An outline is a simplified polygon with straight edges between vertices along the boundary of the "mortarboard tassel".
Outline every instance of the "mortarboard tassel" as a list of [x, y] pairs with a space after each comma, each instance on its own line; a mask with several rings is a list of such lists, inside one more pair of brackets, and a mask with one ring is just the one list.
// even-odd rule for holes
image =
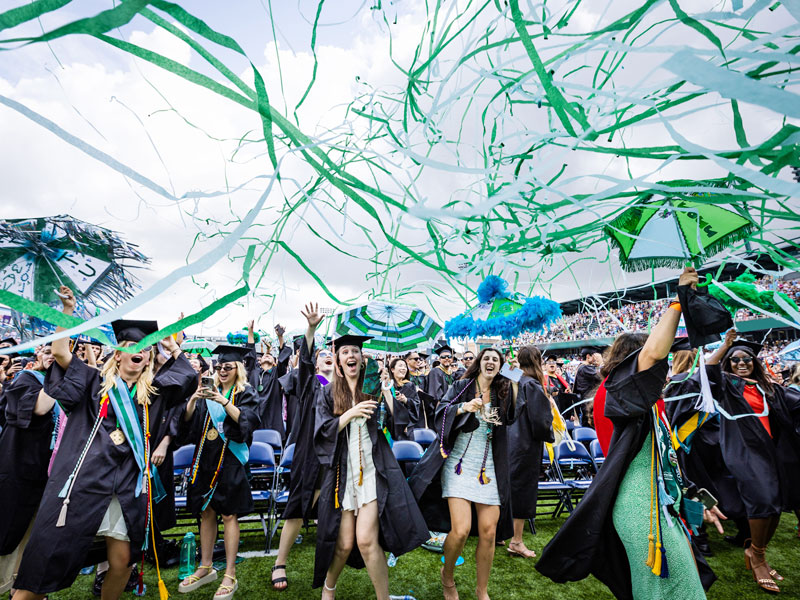
[[668, 568], [666, 552], [662, 544], [660, 545], [661, 561], [661, 569], [659, 574], [661, 578], [669, 578], [669, 570]]
[[62, 489], [61, 490], [58, 495], [59, 498], [66, 498], [73, 478], [73, 474], [70, 474], [67, 479]]
[[339, 497], [339, 484], [340, 466], [337, 462], [336, 483], [334, 493], [334, 505], [335, 509], [340, 508]]
[[655, 557], [653, 566], [651, 570], [654, 575], [659, 576], [661, 575], [662, 561], [662, 554], [661, 550], [662, 548], [661, 544], [658, 544], [655, 549]]
[[461, 475], [462, 473], [462, 466], [463, 456], [462, 458], [456, 465], [454, 470], [457, 475]]
[[108, 410], [108, 408], [109, 400], [107, 394], [103, 399], [100, 406], [99, 414], [99, 418], [102, 419], [106, 418]]
[[142, 561], [142, 566], [139, 571], [138, 575], [137, 588], [137, 595], [141, 597], [144, 595], [144, 579], [143, 581], [144, 573], [143, 575], [144, 567], [144, 557]]
[[654, 537], [651, 532], [648, 536], [649, 541], [648, 548], [648, 555], [646, 565], [651, 568], [654, 566], [655, 556], [655, 550]]
[[159, 594], [160, 600], [168, 600], [169, 596], [164, 580], [159, 577], [158, 584]]
[[363, 467], [360, 467], [359, 476], [359, 480], [358, 485], [361, 486], [363, 485]]
[[56, 525], [56, 527], [61, 527], [65, 526], [68, 507], [69, 503], [69, 499], [65, 498], [62, 503], [62, 506], [60, 510]]

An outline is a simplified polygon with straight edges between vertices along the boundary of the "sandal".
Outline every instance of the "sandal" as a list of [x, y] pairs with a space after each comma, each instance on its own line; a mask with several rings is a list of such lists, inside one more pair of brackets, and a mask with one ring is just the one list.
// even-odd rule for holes
[[203, 576], [199, 576], [195, 574], [190, 575], [180, 582], [177, 590], [181, 593], [187, 593], [195, 590], [217, 579], [217, 572], [212, 565], [199, 565], [198, 571], [202, 569], [208, 571], [207, 574]]
[[324, 594], [324, 591], [329, 591], [334, 592], [334, 598], [335, 596], [336, 586], [335, 584], [332, 588], [328, 586], [327, 585], [327, 575], [324, 582], [323, 592]]
[[761, 589], [770, 593], [779, 593], [780, 589], [772, 578], [768, 577], [758, 577], [756, 570], [768, 569], [765, 557], [765, 549], [756, 547], [752, 545], [745, 550], [745, 566], [747, 570], [752, 570], [754, 580]]
[[[223, 577], [223, 583], [219, 586], [217, 591], [214, 596], [214, 600], [231, 600], [234, 594], [238, 589], [238, 581], [235, 577], [227, 573]], [[233, 585], [225, 585], [224, 583], [225, 577], [233, 582]]]
[[[274, 575], [271, 579], [271, 583], [274, 590], [279, 591], [284, 591], [288, 588], [288, 579], [286, 576], [280, 577], [274, 577]], [[286, 573], [286, 565], [279, 565], [275, 564], [271, 570], [273, 574], [278, 569], [283, 569]], [[277, 587], [276, 584], [282, 583], [286, 582], [287, 585], [282, 587]]]
[[[535, 552], [525, 547], [522, 544], [511, 542], [507, 549], [507, 553], [511, 556], [526, 558], [536, 558]], [[521, 544], [525, 550], [516, 550], [513, 548], [520, 546]]]

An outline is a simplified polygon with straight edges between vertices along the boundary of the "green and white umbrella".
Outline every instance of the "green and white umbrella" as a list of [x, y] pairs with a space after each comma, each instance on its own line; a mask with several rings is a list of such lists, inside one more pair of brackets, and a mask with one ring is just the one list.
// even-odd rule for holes
[[689, 263], [699, 266], [709, 257], [740, 240], [748, 237], [756, 228], [755, 224], [748, 218], [732, 210], [713, 204], [680, 199], [663, 199], [634, 206], [627, 210], [603, 229], [612, 244], [619, 249], [621, 266], [627, 271], [638, 271], [658, 267], [670, 267], [679, 268]]
[[0, 287], [27, 299], [46, 304], [59, 301], [52, 290], [63, 284], [72, 288], [76, 297], [100, 306], [115, 306], [132, 296], [138, 285], [129, 272], [134, 263], [144, 264], [150, 261], [134, 245], [124, 241], [113, 231], [74, 219], [66, 215], [39, 218], [0, 220]]
[[201, 339], [191, 339], [183, 342], [180, 349], [191, 354], [198, 354], [205, 357], [209, 357], [212, 356], [212, 351], [219, 343]]
[[381, 301], [373, 301], [363, 305], [343, 309], [335, 314], [335, 335], [361, 335], [374, 337], [365, 344], [365, 348], [391, 353], [403, 353], [412, 351], [429, 343], [440, 335], [442, 327], [437, 321], [415, 306]]

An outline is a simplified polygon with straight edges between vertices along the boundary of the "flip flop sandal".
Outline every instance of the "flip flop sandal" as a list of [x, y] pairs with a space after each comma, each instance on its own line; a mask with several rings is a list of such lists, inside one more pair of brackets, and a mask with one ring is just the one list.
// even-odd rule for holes
[[[273, 589], [277, 591], [284, 591], [288, 588], [288, 578], [284, 576], [285, 577], [272, 577], [271, 582]], [[274, 565], [272, 568], [272, 573], [279, 569], [286, 571], [286, 565]], [[276, 587], [276, 584], [285, 582], [287, 583], [286, 587]]]
[[200, 569], [208, 570], [207, 574], [201, 577], [194, 575], [195, 574], [190, 575], [180, 582], [178, 589], [179, 593], [187, 593], [195, 590], [206, 584], [216, 580], [217, 578], [217, 571], [212, 568], [214, 567], [201, 565]]
[[[234, 594], [238, 589], [238, 582], [236, 578], [226, 574], [222, 579], [227, 578], [233, 581], [233, 585], [227, 585], [221, 584], [218, 589], [214, 596], [214, 600], [231, 600]], [[222, 594], [218, 593], [222, 590]]]
[[529, 558], [535, 558], [536, 556], [535, 552], [527, 548], [526, 551], [519, 551], [512, 549], [510, 544], [506, 551], [509, 555], [528, 559]]

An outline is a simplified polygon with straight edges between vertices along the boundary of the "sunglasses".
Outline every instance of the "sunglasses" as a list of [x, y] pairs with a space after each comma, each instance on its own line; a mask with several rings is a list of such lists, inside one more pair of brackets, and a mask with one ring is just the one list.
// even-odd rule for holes
[[452, 357], [452, 355], [448, 355], [450, 354], [446, 355], [440, 355], [440, 359], [442, 360], [447, 359], [451, 359]]
[[468, 362], [474, 360], [474, 358], [473, 356], [469, 356], [467, 357], [463, 357], [462, 361]]
[[408, 357], [407, 360], [410, 361], [414, 361], [419, 360], [420, 357], [416, 356], [418, 357]]
[[320, 357], [332, 357], [333, 355], [333, 353], [329, 351], [320, 351], [318, 355]]
[[745, 364], [750, 364], [754, 361], [751, 357], [731, 357], [730, 360], [731, 364], [737, 364], [741, 362]]
[[235, 370], [237, 368], [234, 366], [229, 365], [223, 366], [218, 365], [213, 369], [217, 372], [218, 372], [222, 371], [227, 373], [228, 372]]

